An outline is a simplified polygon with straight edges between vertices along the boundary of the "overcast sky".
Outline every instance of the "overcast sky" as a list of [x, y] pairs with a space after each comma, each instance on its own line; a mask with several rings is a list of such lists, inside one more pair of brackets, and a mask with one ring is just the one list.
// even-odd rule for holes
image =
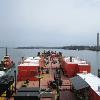
[[3, 46], [55, 46], [74, 45], [95, 45], [96, 43], [96, 38], [97, 32], [100, 32], [100, 0], [0, 0], [0, 45]]

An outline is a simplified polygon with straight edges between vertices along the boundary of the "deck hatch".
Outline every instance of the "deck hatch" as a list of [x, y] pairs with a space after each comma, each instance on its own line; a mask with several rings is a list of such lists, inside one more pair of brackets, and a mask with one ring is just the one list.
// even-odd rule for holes
[[71, 81], [73, 87], [74, 87], [75, 90], [79, 90], [90, 87], [88, 83], [79, 76], [74, 76], [76, 77], [70, 78], [70, 82]]

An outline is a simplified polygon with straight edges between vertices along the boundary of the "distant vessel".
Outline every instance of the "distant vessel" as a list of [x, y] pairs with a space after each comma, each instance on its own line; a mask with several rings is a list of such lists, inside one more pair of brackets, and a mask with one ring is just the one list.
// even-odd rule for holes
[[[9, 96], [8, 97], [13, 94], [13, 90], [14, 86], [13, 87], [14, 80], [14, 76], [11, 75], [13, 70], [15, 67], [15, 62], [14, 64], [13, 60], [11, 60], [10, 56], [7, 55], [7, 47], [6, 50], [6, 54], [0, 64], [0, 96], [3, 97], [1, 96], [5, 97]], [[3, 100], [1, 97], [0, 100]]]
[[11, 60], [10, 56], [7, 55], [7, 47], [6, 49], [6, 54], [0, 64], [0, 77], [1, 77], [8, 74], [10, 72], [8, 71], [12, 71], [10, 70], [15, 67], [15, 62], [14, 64], [13, 60]]

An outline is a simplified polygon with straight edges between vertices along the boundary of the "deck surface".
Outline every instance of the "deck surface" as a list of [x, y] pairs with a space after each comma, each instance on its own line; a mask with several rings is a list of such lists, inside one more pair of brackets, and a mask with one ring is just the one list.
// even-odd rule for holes
[[[61, 78], [63, 82], [63, 85], [59, 87], [61, 91], [60, 92], [60, 100], [76, 100], [75, 96], [74, 95], [70, 90], [71, 88], [71, 84], [68, 78], [62, 74], [61, 73]], [[57, 63], [55, 64], [53, 64], [52, 61], [49, 60], [49, 64], [47, 65], [45, 69], [49, 68], [47, 69], [49, 69], [49, 74], [45, 74], [41, 75], [44, 77], [41, 79], [40, 86], [42, 88], [46, 88], [44, 89], [48, 88], [48, 82], [52, 80], [54, 80], [54, 76], [55, 68], [58, 67], [59, 67], [59, 63], [57, 58], [53, 59], [57, 61]], [[29, 85], [28, 83], [27, 87], [39, 87], [39, 81], [29, 81]], [[20, 81], [18, 83], [17, 81], [17, 86], [16, 86], [18, 90], [21, 86], [22, 88], [22, 86], [24, 82], [25, 81]], [[39, 100], [56, 100], [53, 98], [42, 98]], [[10, 97], [10, 100], [14, 100], [13, 96], [11, 99]]]

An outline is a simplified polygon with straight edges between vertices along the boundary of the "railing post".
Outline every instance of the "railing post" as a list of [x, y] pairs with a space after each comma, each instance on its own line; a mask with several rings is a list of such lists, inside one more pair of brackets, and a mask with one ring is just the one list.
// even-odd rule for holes
[[14, 71], [15, 81], [15, 94], [16, 92], [16, 70]]
[[98, 76], [100, 79], [100, 69], [98, 69]]

